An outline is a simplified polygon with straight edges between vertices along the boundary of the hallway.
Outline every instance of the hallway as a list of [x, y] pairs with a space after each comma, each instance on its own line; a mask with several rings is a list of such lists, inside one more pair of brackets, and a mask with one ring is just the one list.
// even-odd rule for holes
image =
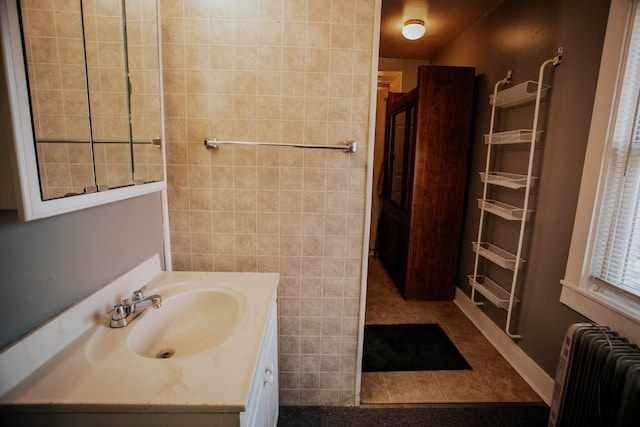
[[453, 302], [407, 301], [403, 299], [382, 267], [380, 260], [369, 257], [369, 267], [365, 324], [438, 323], [447, 334], [467, 361], [472, 366], [472, 370], [450, 371], [388, 372], [362, 372], [361, 405], [373, 405], [476, 402], [541, 402], [540, 398], [502, 357], [457, 307]]

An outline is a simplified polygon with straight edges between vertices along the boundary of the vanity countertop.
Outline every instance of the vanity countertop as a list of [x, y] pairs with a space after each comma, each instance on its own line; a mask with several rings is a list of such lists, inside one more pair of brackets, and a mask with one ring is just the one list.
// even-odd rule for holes
[[[277, 273], [218, 273], [196, 272], [159, 272], [147, 285], [146, 294], [162, 294], [166, 290], [187, 287], [191, 290], [202, 290], [218, 287], [228, 288], [244, 296], [244, 310], [233, 334], [215, 347], [188, 356], [165, 359], [145, 358], [131, 351], [127, 338], [137, 319], [127, 327], [114, 329], [108, 327], [109, 316], [103, 316], [55, 355], [0, 397], [0, 405], [26, 405], [35, 407], [46, 405], [52, 410], [146, 411], [152, 408], [154, 412], [187, 410], [191, 412], [240, 412], [245, 410], [249, 397], [252, 381], [270, 312], [275, 302], [279, 277]], [[162, 315], [162, 307], [157, 310], [147, 310], [143, 315]], [[103, 343], [97, 350], [91, 343], [101, 338]], [[118, 301], [106, 301], [111, 304]]]

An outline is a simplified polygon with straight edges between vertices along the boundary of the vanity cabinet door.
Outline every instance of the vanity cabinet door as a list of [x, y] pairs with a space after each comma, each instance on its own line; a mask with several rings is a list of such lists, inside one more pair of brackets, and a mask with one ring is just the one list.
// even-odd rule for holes
[[241, 414], [241, 426], [246, 427], [277, 427], [279, 411], [278, 364], [277, 337], [277, 310], [275, 302], [270, 313], [257, 366], [247, 407], [247, 411]]
[[257, 396], [257, 399], [255, 409], [254, 416], [248, 426], [255, 427], [267, 427], [267, 421], [268, 421], [266, 416], [267, 412], [266, 405], [266, 401], [264, 393], [265, 389], [258, 384], [260, 391]]
[[272, 319], [270, 319], [265, 340], [264, 348], [265, 352], [265, 363], [263, 364], [264, 372], [264, 387], [263, 394], [266, 422], [264, 425], [268, 427], [277, 427], [279, 411], [278, 360], [278, 349], [276, 319], [276, 310], [272, 310]]

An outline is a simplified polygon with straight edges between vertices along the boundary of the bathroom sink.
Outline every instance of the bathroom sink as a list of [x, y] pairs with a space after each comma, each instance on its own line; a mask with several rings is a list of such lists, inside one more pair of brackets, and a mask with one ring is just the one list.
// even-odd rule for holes
[[148, 310], [130, 325], [132, 329], [129, 339], [129, 347], [136, 353], [144, 357], [161, 359], [182, 357], [192, 355], [215, 347], [230, 337], [238, 325], [244, 306], [241, 295], [228, 290], [198, 290], [165, 298], [160, 309], [156, 310]]

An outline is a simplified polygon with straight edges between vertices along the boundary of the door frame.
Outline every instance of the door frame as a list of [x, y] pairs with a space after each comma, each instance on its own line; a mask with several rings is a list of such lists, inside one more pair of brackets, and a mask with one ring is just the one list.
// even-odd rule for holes
[[381, 12], [382, 0], [375, 0], [373, 37], [372, 38], [372, 47], [370, 93], [369, 126], [367, 150], [366, 156], [367, 160], [366, 186], [365, 188], [366, 200], [363, 233], [361, 268], [360, 301], [356, 359], [355, 391], [354, 402], [355, 406], [360, 406], [360, 400], [364, 335], [368, 265], [369, 242], [371, 222], [371, 213], [373, 182], [373, 175], [372, 171], [375, 140], [375, 123], [377, 99], [377, 81], [379, 50]]

